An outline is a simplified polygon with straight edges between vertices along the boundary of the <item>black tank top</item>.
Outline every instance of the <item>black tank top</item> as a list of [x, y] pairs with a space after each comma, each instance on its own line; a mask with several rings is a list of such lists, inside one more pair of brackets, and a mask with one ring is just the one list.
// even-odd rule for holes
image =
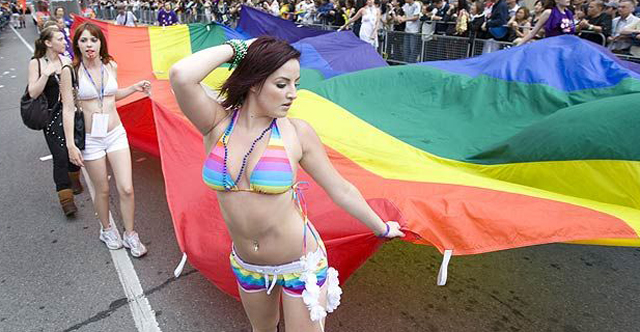
[[50, 109], [52, 107], [58, 102], [59, 98], [60, 89], [59, 88], [59, 79], [58, 74], [54, 74], [49, 76], [45, 88], [43, 92], [46, 97]]
[[[51, 108], [58, 102], [59, 98], [60, 91], [59, 84], [59, 75], [55, 73], [48, 77], [45, 87], [43, 92], [47, 100], [49, 108]], [[47, 63], [46, 59], [44, 63]]]

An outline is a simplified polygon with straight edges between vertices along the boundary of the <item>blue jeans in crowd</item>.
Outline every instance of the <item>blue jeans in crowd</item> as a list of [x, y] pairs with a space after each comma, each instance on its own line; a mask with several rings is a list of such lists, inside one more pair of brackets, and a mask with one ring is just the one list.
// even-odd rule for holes
[[414, 63], [417, 61], [419, 50], [420, 34], [415, 34], [408, 33], [404, 35], [404, 48], [403, 46], [404, 61], [408, 63]]

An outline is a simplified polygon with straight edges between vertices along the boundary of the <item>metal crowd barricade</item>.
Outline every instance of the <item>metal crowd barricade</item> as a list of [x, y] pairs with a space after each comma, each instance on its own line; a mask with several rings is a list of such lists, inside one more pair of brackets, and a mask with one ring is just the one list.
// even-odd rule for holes
[[[137, 19], [139, 24], [146, 24], [151, 25], [155, 23], [157, 16], [158, 15], [154, 15], [154, 11], [147, 8], [138, 8], [130, 10]], [[108, 8], [104, 8], [100, 6], [95, 6], [93, 9], [97, 19], [112, 21], [116, 19], [117, 13], [116, 9]]]
[[387, 62], [403, 64], [406, 63], [404, 59], [404, 46], [403, 33], [395, 31], [385, 31], [383, 41], [382, 51], [378, 50], [378, 51]]
[[[203, 10], [195, 10], [197, 11], [185, 12], [181, 12], [177, 13], [179, 24], [199, 23], [208, 24], [216, 20], [213, 13], [208, 13]], [[138, 20], [138, 24], [153, 25], [157, 25], [158, 10], [143, 7], [139, 7], [131, 10]], [[93, 8], [96, 14], [96, 18], [104, 20], [115, 20], [115, 11], [112, 16], [111, 10], [97, 6]], [[326, 25], [321, 27], [326, 30], [337, 29], [340, 27]], [[229, 23], [232, 28], [235, 27], [236, 23], [233, 17]]]
[[148, 15], [148, 9], [140, 8], [136, 8], [132, 9], [133, 14], [135, 15], [138, 20], [139, 25], [140, 24], [150, 24], [153, 22], [150, 22]]
[[640, 64], [640, 57], [632, 56], [633, 55], [616, 54], [617, 57], [621, 59], [627, 61], [636, 63]]
[[341, 26], [329, 25], [331, 24], [323, 23], [311, 23], [313, 24], [305, 23], [301, 23], [293, 22], [298, 26], [306, 27], [315, 29], [320, 30], [329, 30], [334, 31], [338, 30]]
[[[409, 33], [402, 31], [390, 31], [382, 28], [379, 35], [379, 42], [378, 53], [382, 55], [384, 59], [391, 63], [402, 64], [425, 61], [455, 59], [460, 59], [468, 57], [471, 48], [471, 44], [468, 38], [464, 37], [430, 33], [426, 34], [416, 33]], [[427, 21], [421, 23], [435, 23], [434, 31], [443, 32], [449, 30], [456, 22]], [[312, 25], [308, 27], [316, 27]]]
[[469, 57], [477, 56], [480, 55], [505, 49], [512, 47], [514, 44], [510, 42], [501, 41], [497, 41], [492, 39], [474, 39], [471, 47], [471, 51]]
[[594, 42], [595, 43], [599, 44], [604, 47], [606, 46], [607, 40], [606, 36], [604, 34], [595, 32], [593, 31], [582, 31], [577, 35], [583, 39], [583, 35], [588, 36], [595, 39], [587, 39]]
[[318, 30], [326, 30], [323, 27], [323, 25], [319, 23], [309, 24], [303, 24], [301, 23], [297, 25], [300, 27], [305, 27], [312, 28]]
[[448, 60], [462, 59], [510, 47], [513, 43], [490, 40], [475, 39], [467, 37], [443, 35], [441, 34], [427, 34], [409, 33], [398, 31], [387, 31], [383, 37], [384, 43], [381, 54], [388, 62], [402, 64], [427, 61]]
[[340, 29], [342, 27], [340, 26], [333, 25], [327, 24], [326, 23], [323, 27], [324, 30], [336, 31]]
[[461, 59], [469, 57], [471, 46], [469, 38], [465, 37], [441, 35], [433, 35], [432, 38], [422, 41], [422, 49], [420, 61], [450, 60]]
[[388, 62], [400, 64], [404, 64], [418, 62], [424, 50], [424, 44], [421, 34], [402, 32], [404, 31], [387, 31], [386, 34], [384, 52], [382, 54]]
[[383, 29], [379, 33], [378, 39], [379, 41], [377, 51], [381, 56], [386, 59], [385, 53], [385, 49], [387, 41], [387, 31]]

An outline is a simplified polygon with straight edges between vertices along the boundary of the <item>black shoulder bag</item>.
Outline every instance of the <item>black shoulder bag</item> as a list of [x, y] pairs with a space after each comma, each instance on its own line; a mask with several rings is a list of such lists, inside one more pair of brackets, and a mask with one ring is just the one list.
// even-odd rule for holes
[[[52, 113], [49, 107], [47, 99], [43, 91], [38, 97], [32, 99], [29, 93], [29, 87], [28, 83], [25, 92], [21, 98], [20, 103], [21, 116], [24, 124], [29, 128], [35, 130], [43, 130], [51, 119]], [[40, 60], [36, 58], [38, 65], [38, 77], [41, 77], [41, 71]]]
[[72, 79], [72, 87], [74, 103], [75, 108], [74, 115], [74, 142], [77, 148], [84, 151], [85, 145], [85, 125], [83, 111], [79, 105], [77, 96], [78, 86], [77, 76], [74, 68], [70, 65], [66, 65], [62, 68], [68, 67], [70, 71]]

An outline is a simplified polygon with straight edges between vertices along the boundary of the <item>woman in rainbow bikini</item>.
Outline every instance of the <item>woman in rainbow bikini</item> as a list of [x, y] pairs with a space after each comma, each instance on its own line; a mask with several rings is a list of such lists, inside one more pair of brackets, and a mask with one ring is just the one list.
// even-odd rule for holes
[[[216, 192], [221, 210], [233, 242], [230, 257], [232, 268], [238, 282], [240, 296], [254, 332], [272, 332], [277, 330], [281, 300], [287, 329], [291, 331], [323, 331], [326, 314], [337, 307], [342, 292], [338, 285], [337, 271], [329, 267], [323, 242], [307, 217], [295, 177], [299, 165], [328, 193], [332, 200], [366, 225], [380, 237], [391, 238], [404, 236], [398, 223], [391, 221], [385, 223], [369, 206], [356, 188], [342, 177], [333, 167], [316, 132], [306, 121], [285, 117], [296, 96], [297, 83], [300, 77], [300, 53], [287, 43], [266, 36], [249, 41], [231, 40], [222, 45], [203, 50], [179, 61], [170, 69], [170, 82], [181, 110], [203, 135], [207, 156], [203, 170], [203, 181]], [[236, 68], [219, 91], [225, 99], [219, 102], [208, 97], [200, 84], [209, 73], [228, 61]]]

